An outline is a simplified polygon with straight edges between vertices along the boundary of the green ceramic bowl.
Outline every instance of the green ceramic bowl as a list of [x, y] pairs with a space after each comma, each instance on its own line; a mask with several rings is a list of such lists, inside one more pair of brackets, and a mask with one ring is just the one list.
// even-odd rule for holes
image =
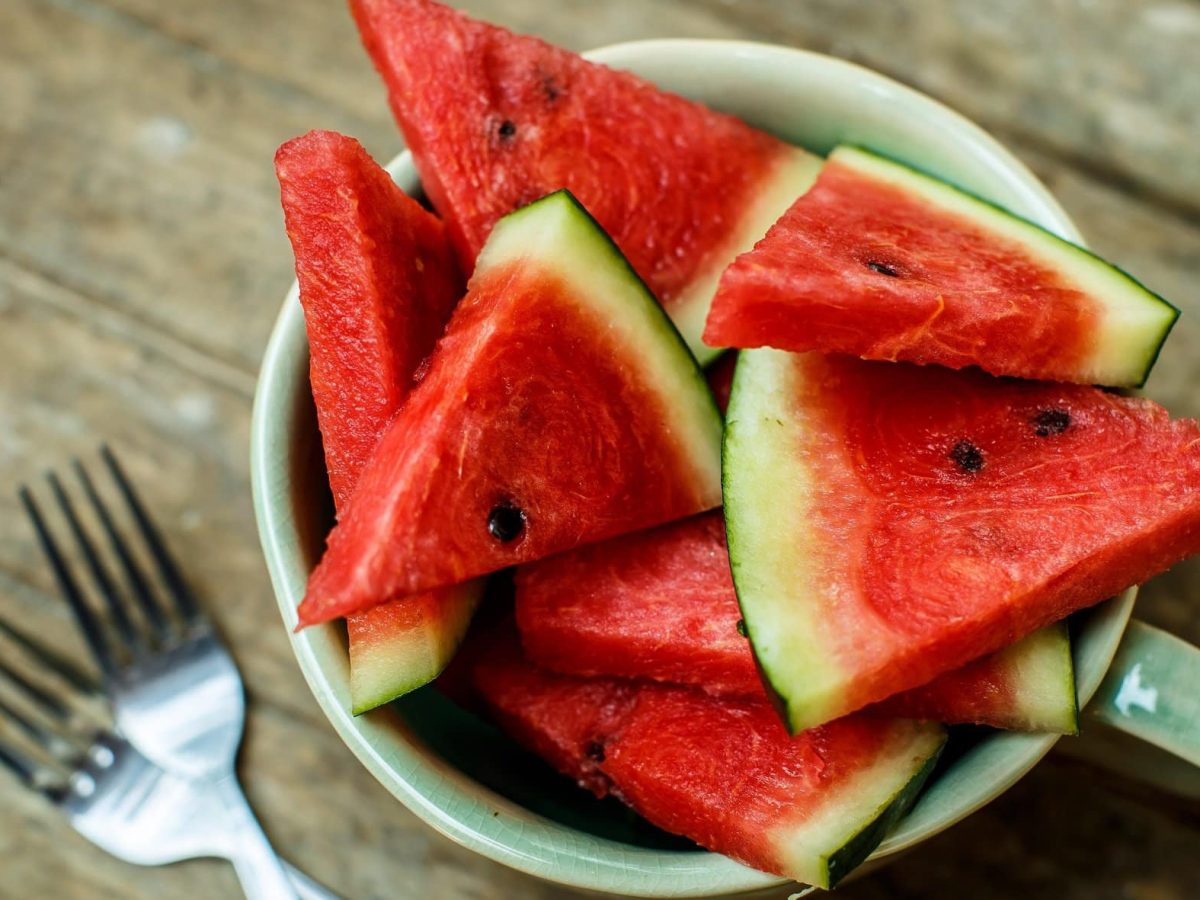
[[[432, 693], [424, 690], [390, 707], [355, 719], [350, 713], [344, 629], [333, 623], [291, 635], [296, 656], [316, 698], [343, 739], [386, 788], [434, 829], [490, 858], [542, 878], [583, 889], [646, 897], [699, 897], [769, 888], [785, 882], [662, 835], [610, 804], [593, 802]], [[1081, 236], [1051, 195], [1019, 161], [978, 127], [931, 99], [866, 69], [824, 56], [776, 46], [721, 41], [667, 40], [616, 45], [590, 53], [590, 58], [634, 71], [670, 90], [689, 96], [815, 151], [826, 152], [840, 141], [864, 144], [934, 172], [1075, 241]], [[331, 520], [307, 373], [307, 343], [295, 285], [288, 294], [265, 355], [255, 405], [252, 436], [253, 491], [261, 539], [285, 627], [291, 632], [297, 621], [295, 611]], [[1054, 736], [997, 733], [959, 744], [958, 753], [938, 773], [916, 806], [875, 853], [884, 859], [937, 833], [1001, 794], [1041, 759], [1057, 740]], [[1132, 590], [1081, 617], [1074, 645], [1080, 701], [1092, 697], [1113, 657], [1129, 617], [1134, 595]], [[398, 183], [409, 193], [421, 190], [410, 156], [404, 152], [390, 167]]]

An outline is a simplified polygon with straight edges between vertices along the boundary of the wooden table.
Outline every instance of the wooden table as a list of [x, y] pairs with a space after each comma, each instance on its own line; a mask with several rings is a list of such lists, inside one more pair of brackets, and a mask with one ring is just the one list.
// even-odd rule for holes
[[[243, 760], [246, 788], [279, 848], [347, 897], [558, 898], [569, 895], [483, 860], [430, 832], [374, 782], [329, 728], [302, 681], [279, 623], [257, 544], [248, 488], [248, 422], [258, 360], [292, 270], [271, 162], [277, 144], [314, 126], [354, 133], [382, 160], [401, 148], [382, 94], [341, 3], [279, 0], [2, 0], [0, 15], [0, 608], [75, 654], [83, 652], [12, 496], [15, 485], [109, 440], [154, 502], [196, 588], [215, 611], [246, 676], [252, 705]], [[1184, 307], [1185, 313], [1148, 389], [1177, 414], [1200, 415], [1200, 7], [1193, 2], [1108, 0], [877, 4], [866, 1], [476, 0], [469, 7], [485, 18], [577, 48], [642, 37], [695, 36], [768, 40], [845, 56], [915, 85], [963, 111], [1006, 141], [1052, 188], [1095, 246]], [[881, 872], [843, 889], [846, 900], [959, 896], [1157, 900], [1200, 897], [1200, 817], [1196, 808], [1155, 797], [1059, 756], [1051, 758], [1000, 801]], [[0, 897], [141, 898], [236, 896], [229, 868], [210, 861], [143, 871], [113, 860], [76, 837], [55, 811], [0, 773]], [[1200, 564], [1195, 560], [1154, 581], [1143, 593], [1141, 616], [1200, 641]]]

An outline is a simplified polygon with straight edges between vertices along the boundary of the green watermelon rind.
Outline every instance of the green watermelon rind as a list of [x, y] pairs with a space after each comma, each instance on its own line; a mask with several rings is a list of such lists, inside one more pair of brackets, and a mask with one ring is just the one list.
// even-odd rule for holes
[[946, 731], [939, 727], [936, 733], [936, 746], [929, 747], [927, 756], [916, 755], [918, 766], [900, 789], [887, 800], [861, 830], [840, 839], [840, 846], [824, 858], [825, 880], [819, 886], [827, 889], [835, 887], [839, 881], [866, 861], [887, 835], [912, 807], [935, 767], [948, 738]]
[[[802, 517], [805, 506], [801, 498], [788, 495], [788, 489], [795, 485], [748, 483], [751, 491], [762, 492], [761, 502], [743, 496], [742, 483], [749, 474], [745, 466], [731, 464], [731, 460], [742, 452], [737, 446], [746, 440], [746, 452], [759, 459], [767, 451], [761, 434], [748, 435], [744, 432], [772, 423], [784, 433], [795, 426], [784, 409], [777, 408], [778, 416], [767, 414], [757, 407], [751, 410], [757, 421], [746, 421], [742, 397], [750, 381], [757, 381], [757, 367], [783, 364], [794, 354], [772, 349], [741, 350], [732, 382], [722, 447], [722, 483], [727, 545], [735, 591], [745, 628], [766, 693], [792, 734], [802, 730], [808, 721], [828, 721], [840, 697], [832, 695], [822, 709], [819, 697], [798, 708], [788, 684], [812, 685], [820, 682], [827, 660], [814, 660], [770, 649], [771, 636], [801, 629], [793, 620], [801, 611], [793, 604], [787, 604], [779, 622], [771, 623], [774, 604], [762, 597], [764, 578], [769, 583], [771, 567], [761, 563], [747, 567], [746, 556], [739, 548], [744, 535], [761, 519], [763, 509], [773, 509], [772, 529], [787, 528], [782, 519], [790, 515]], [[777, 584], [775, 593], [781, 601], [790, 596], [790, 588]], [[749, 527], [743, 530], [740, 519], [744, 499]], [[755, 400], [763, 400], [761, 385], [756, 385]], [[789, 533], [803, 534], [800, 521]]]
[[1085, 282], [1102, 282], [1111, 287], [1111, 295], [1127, 302], [1130, 310], [1142, 305], [1148, 314], [1140, 353], [1130, 355], [1129, 323], [1115, 323], [1104, 346], [1093, 354], [1092, 359], [1100, 364], [1091, 382], [1116, 387], [1139, 388], [1143, 386], [1180, 314], [1180, 310], [1129, 273], [1085, 248], [988, 199], [899, 159], [862, 145], [842, 144], [829, 155], [861, 171], [866, 166], [872, 173], [900, 180], [907, 187], [978, 223], [984, 230], [1002, 230], [1007, 237], [1033, 254], [1058, 258], [1050, 261], [1052, 266]]
[[981, 685], [956, 683], [954, 674], [949, 675], [949, 686], [941, 679], [931, 683], [937, 700], [935, 705], [918, 687], [913, 695], [904, 693], [884, 701], [874, 712], [900, 717], [931, 718], [937, 708], [946, 724], [975, 723], [1018, 732], [1073, 735], [1078, 733], [1078, 704], [1069, 630], [1065, 622], [1055, 622], [988, 656], [987, 661], [999, 683], [995, 685], [1003, 694], [981, 704], [975, 693]]
[[358, 640], [350, 642], [349, 651], [351, 713], [358, 716], [391, 702], [431, 682], [441, 674], [454, 656], [466, 633], [484, 592], [487, 579], [479, 578], [445, 590], [440, 610], [442, 614], [436, 622], [423, 622], [421, 627], [401, 632], [389, 629], [380, 640]]
[[1019, 643], [1022, 664], [1015, 689], [1019, 701], [1018, 718], [1009, 724], [1012, 729], [1030, 732], [1077, 735], [1079, 731], [1079, 712], [1074, 664], [1067, 622], [1057, 622], [1029, 635]]
[[[560, 241], [557, 262], [563, 280], [577, 289], [581, 304], [605, 315], [608, 326], [630, 342], [629, 352], [644, 368], [672, 414], [668, 429], [681, 447], [687, 449], [696, 467], [695, 477], [707, 493], [708, 509], [721, 505], [719, 451], [724, 423], [700, 365], [673, 321], [606, 231], [568, 189], [559, 189], [502, 218], [494, 228], [476, 263], [476, 278], [495, 266], [502, 266], [530, 254], [526, 249], [539, 236], [525, 227], [534, 216], [545, 219], [539, 226], [550, 230], [542, 239]], [[538, 265], [545, 266], [548, 254], [542, 246], [537, 251]], [[609, 291], [596, 290], [597, 282], [609, 277]], [[711, 459], [705, 459], [705, 448], [712, 448]]]

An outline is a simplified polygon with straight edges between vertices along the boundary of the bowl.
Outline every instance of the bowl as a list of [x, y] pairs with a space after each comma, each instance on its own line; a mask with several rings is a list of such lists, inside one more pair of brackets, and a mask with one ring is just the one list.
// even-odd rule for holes
[[[439, 832], [489, 858], [541, 878], [580, 889], [643, 897], [699, 897], [762, 890], [787, 882], [668, 837], [583, 794], [531, 762], [480, 723], [426, 689], [362, 717], [351, 716], [344, 628], [337, 622], [294, 633], [296, 610], [332, 519], [308, 377], [308, 350], [296, 285], [284, 301], [263, 361], [252, 421], [251, 470], [258, 529], [280, 611], [303, 674], [327, 717], [358, 758], [406, 807]], [[862, 67], [814, 53], [755, 43], [701, 40], [653, 40], [614, 45], [585, 54], [591, 59], [622, 68], [822, 154], [842, 141], [863, 144], [942, 176], [1073, 241], [1081, 236], [1052, 196], [1012, 154], [972, 123], [928, 97]], [[943, 830], [1001, 794], [1039, 761], [1058, 739], [1052, 735], [990, 733], [958, 744], [915, 806], [872, 856], [881, 861]], [[1111, 661], [1131, 612], [1133, 590], [1072, 620], [1079, 701], [1090, 699]], [[388, 167], [396, 181], [409, 193], [419, 193], [420, 182], [408, 153], [403, 153]]]

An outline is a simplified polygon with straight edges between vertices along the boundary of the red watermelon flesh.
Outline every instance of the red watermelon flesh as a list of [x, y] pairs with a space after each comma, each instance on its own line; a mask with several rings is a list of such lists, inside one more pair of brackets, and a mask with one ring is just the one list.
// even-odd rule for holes
[[796, 201], [753, 250], [740, 256], [723, 274], [703, 338], [714, 346], [850, 353], [868, 359], [933, 363], [955, 368], [975, 365], [995, 374], [1121, 386], [1141, 384], [1179, 312], [1131, 278], [1083, 250], [948, 185], [855, 147], [834, 150], [813, 187]]
[[386, 426], [412, 388], [414, 370], [431, 351], [465, 288], [440, 221], [407, 196], [356, 140], [332, 132], [314, 131], [283, 144], [275, 156], [288, 235], [293, 245], [310, 349], [310, 377], [334, 500], [339, 513], [345, 508], [358, 476]]
[[700, 359], [717, 355], [698, 340], [720, 271], [741, 251], [749, 248], [815, 177], [820, 160], [732, 118], [661, 90], [638, 77], [586, 61], [573, 53], [465, 16], [432, 0], [354, 0], [350, 3], [367, 49], [388, 86], [391, 105], [413, 155], [428, 196], [448, 224], [463, 265], [469, 271], [494, 224], [506, 214], [562, 187], [570, 190], [610, 234], [671, 315]]
[[605, 236], [568, 193], [561, 192], [523, 209], [498, 226], [425, 376], [380, 442], [347, 514], [330, 535], [326, 554], [312, 575], [299, 613], [302, 626], [365, 609], [388, 598], [443, 586], [600, 539], [679, 518], [719, 505], [720, 418], [694, 361], [658, 307]]
[[761, 696], [763, 691], [747, 641], [735, 627], [740, 617], [724, 544], [724, 524], [719, 510], [705, 515], [585, 547], [519, 568], [516, 574], [516, 617], [526, 655], [538, 665], [568, 674], [649, 679], [700, 686], [715, 695]]
[[[765, 693], [747, 640], [739, 630], [741, 616], [731, 576], [721, 513], [715, 512], [586, 547], [517, 569], [516, 616], [525, 653], [534, 663], [564, 674], [648, 679], [697, 686], [713, 695], [761, 699]], [[1075, 731], [1075, 692], [1066, 633], [1060, 630], [1024, 648], [994, 654], [888, 700], [882, 713], [954, 724], [975, 723], [1016, 730]]]
[[476, 696], [481, 699], [489, 715], [512, 737], [599, 798], [610, 792], [611, 783], [598, 767], [604, 758], [604, 741], [615, 732], [633, 704], [638, 688], [631, 683], [600, 679], [582, 679], [558, 675], [533, 667], [521, 655], [516, 636], [510, 626], [467, 649], [475, 657], [470, 663], [470, 680]]
[[706, 378], [715, 400], [720, 411], [724, 414], [728, 405], [737, 358], [736, 352], [728, 352], [706, 368]]
[[943, 722], [947, 724], [980, 724], [1012, 730], [1078, 734], [1078, 704], [1067, 624], [1062, 622], [1044, 628], [1001, 650], [938, 677], [928, 684], [902, 692], [866, 708], [871, 714]]
[[1170, 421], [1165, 411], [1147, 400], [1121, 396], [1090, 387], [993, 378], [978, 371], [864, 362], [846, 357], [759, 350], [742, 352], [732, 397], [725, 449], [725, 511], [734, 580], [758, 664], [785, 708], [792, 730], [802, 730], [916, 686], [1140, 582], [1200, 549], [1200, 427], [1193, 421]]
[[766, 700], [718, 700], [687, 689], [609, 679], [585, 679], [549, 673], [525, 661], [513, 641], [494, 641], [473, 667], [473, 684], [487, 710], [510, 735], [597, 796], [614, 793], [652, 823], [759, 869], [828, 888], [868, 855], [914, 798], [945, 738], [941, 729], [908, 721], [861, 717], [846, 719], [796, 737], [789, 736]]
[[[791, 737], [766, 700], [718, 701], [692, 691], [650, 685], [641, 690], [620, 731], [604, 745], [603, 773], [614, 783], [614, 792], [651, 823], [764, 871], [828, 889], [864, 860], [910, 806], [933, 766], [945, 736], [939, 727], [909, 721], [860, 716], [845, 718]], [[887, 789], [876, 783], [882, 775], [890, 782]]]

